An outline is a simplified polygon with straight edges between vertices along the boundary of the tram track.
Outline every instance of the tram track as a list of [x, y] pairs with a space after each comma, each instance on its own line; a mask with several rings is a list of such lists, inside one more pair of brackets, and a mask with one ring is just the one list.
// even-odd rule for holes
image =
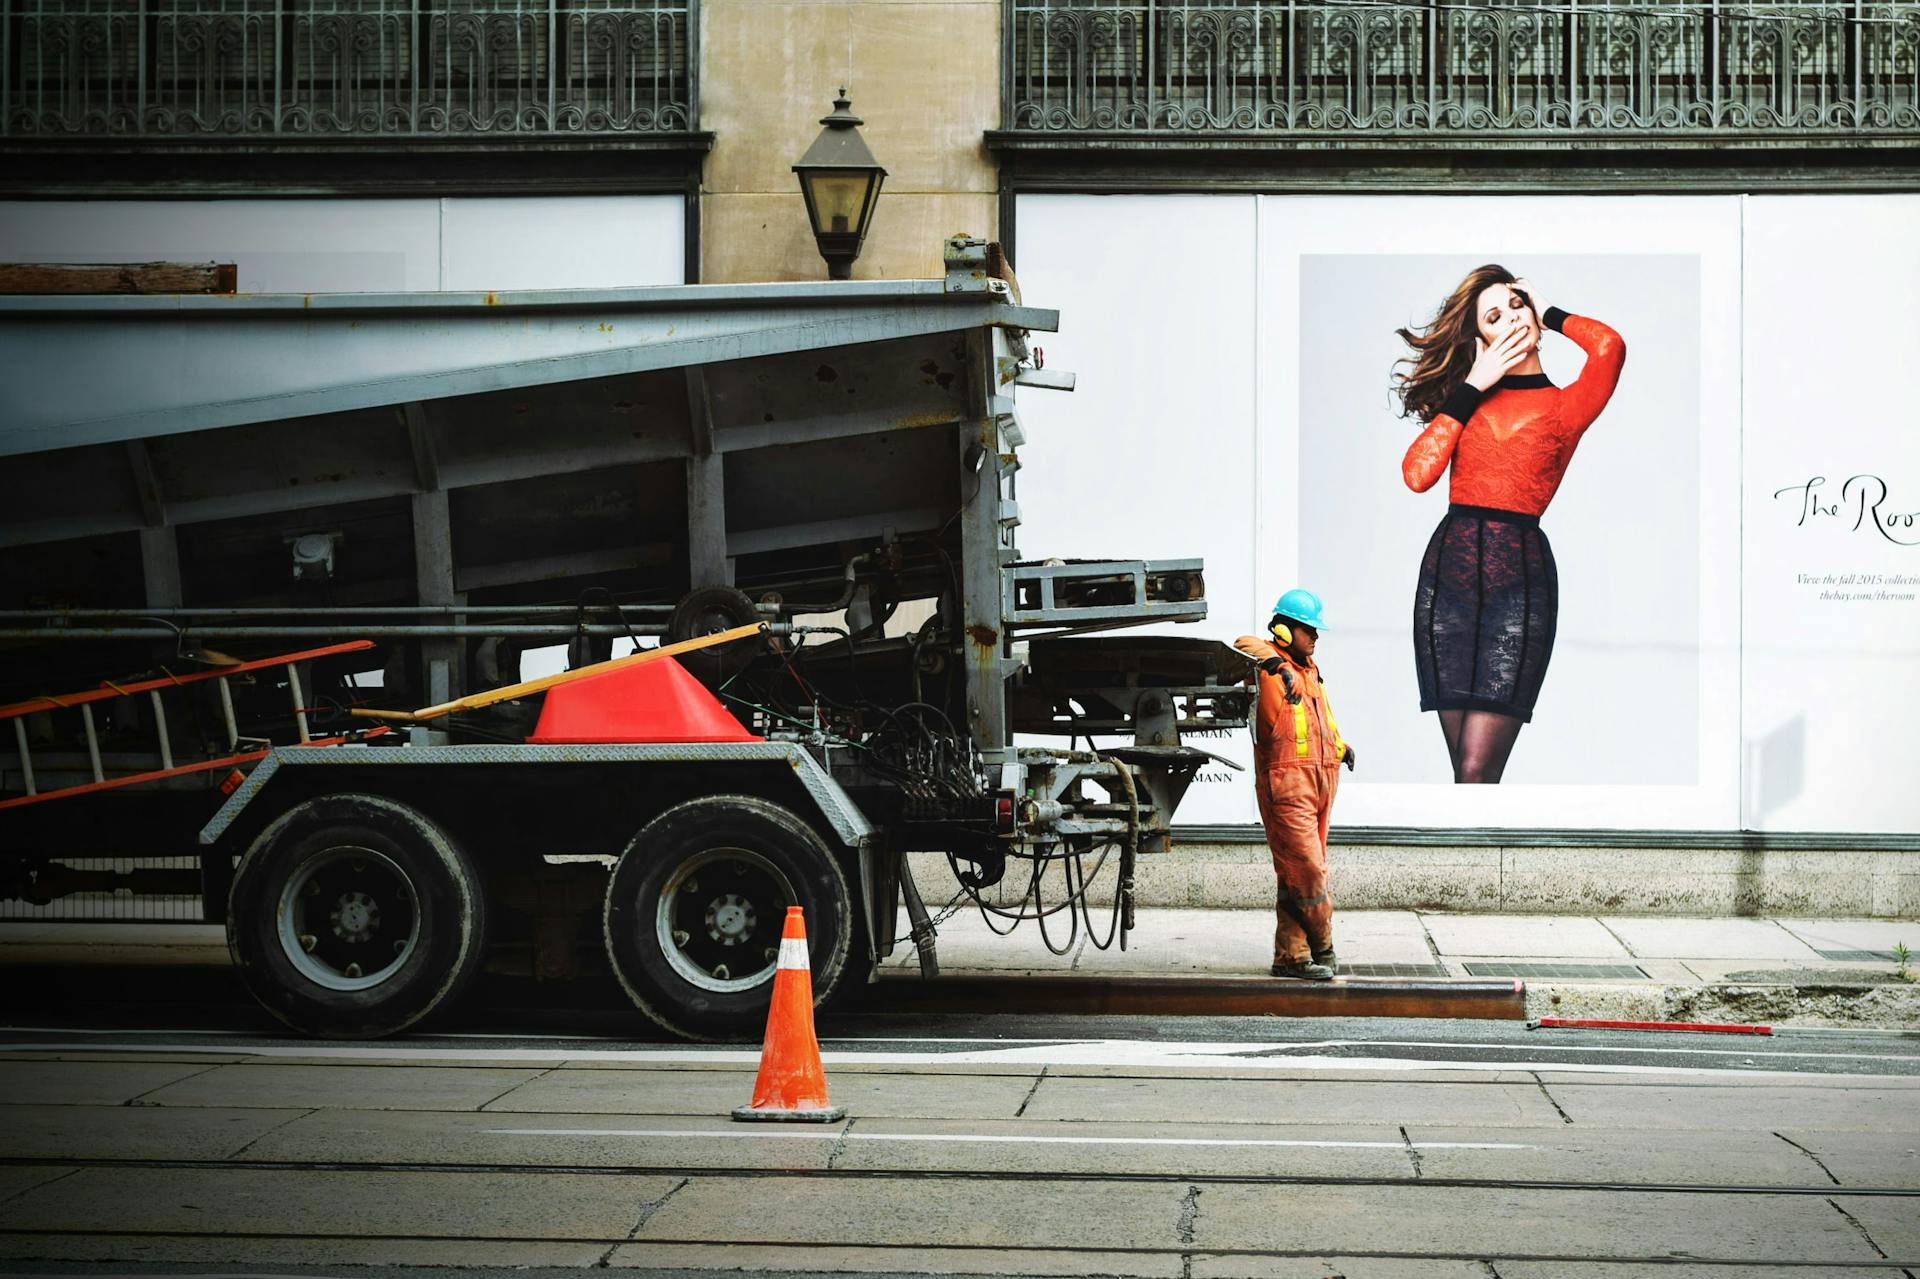
[[1615, 1193], [1653, 1193], [1728, 1196], [1805, 1196], [1920, 1200], [1920, 1187], [1652, 1182], [1606, 1182], [1565, 1179], [1478, 1178], [1419, 1176], [1028, 1170], [1010, 1169], [790, 1168], [654, 1164], [565, 1164], [510, 1162], [349, 1161], [68, 1157], [0, 1157], [0, 1167], [135, 1170], [158, 1170], [567, 1176], [659, 1176], [757, 1180], [778, 1179], [904, 1181], [983, 1181], [1038, 1184], [1085, 1183], [1274, 1186], [1331, 1186]]
[[[1184, 1244], [1157, 1248], [1116, 1244], [1088, 1245], [942, 1242], [936, 1251], [993, 1260], [993, 1275], [1019, 1274], [1005, 1265], [1008, 1259], [1025, 1255], [1191, 1259], [1327, 1259], [1475, 1263], [1566, 1264], [1737, 1269], [1877, 1270], [1910, 1276], [1919, 1259], [1889, 1257], [1845, 1260], [1738, 1256], [1548, 1252], [1200, 1247]], [[707, 1236], [650, 1234], [641, 1239], [627, 1235], [575, 1236], [559, 1241], [550, 1236], [488, 1235], [484, 1242], [493, 1247], [551, 1247], [558, 1242], [591, 1248], [684, 1246], [733, 1249], [786, 1249], [802, 1254], [845, 1248], [917, 1259], [931, 1250], [925, 1243], [857, 1239], [797, 1242], [781, 1238], [731, 1237], [722, 1244]], [[230, 1242], [363, 1245], [380, 1242], [456, 1245], [476, 1242], [471, 1236], [458, 1234], [294, 1233], [259, 1231], [219, 1231], [79, 1229], [17, 1229], [0, 1226], [0, 1237], [113, 1239], [133, 1241]], [[757, 1271], [765, 1275], [815, 1273], [797, 1268], [793, 1271]], [[948, 1271], [952, 1279], [966, 1279], [967, 1271]], [[866, 1271], [868, 1279], [887, 1272]]]

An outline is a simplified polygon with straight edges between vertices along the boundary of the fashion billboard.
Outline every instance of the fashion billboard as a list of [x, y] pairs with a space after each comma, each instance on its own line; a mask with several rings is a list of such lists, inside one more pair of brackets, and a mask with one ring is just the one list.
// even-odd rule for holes
[[[1205, 556], [1213, 637], [1263, 632], [1276, 596], [1297, 585], [1324, 596], [1328, 615], [1316, 657], [1359, 768], [1342, 785], [1342, 825], [1915, 831], [1920, 811], [1899, 735], [1920, 713], [1920, 526], [1920, 454], [1896, 380], [1843, 374], [1876, 366], [1845, 344], [1888, 347], [1879, 367], [1900, 367], [1895, 335], [1920, 331], [1920, 248], [1898, 228], [1920, 225], [1920, 201], [1912, 198], [1181, 196], [1022, 196], [1017, 263], [1027, 298], [1063, 311], [1047, 360], [1080, 376], [1074, 396], [1025, 398], [1023, 551], [1049, 555]], [[1180, 815], [1194, 824], [1253, 821], [1250, 780], [1224, 766], [1203, 772]], [[1236, 734], [1205, 746], [1244, 766], [1251, 747]], [[1111, 271], [1118, 244], [1149, 244], [1126, 273]], [[1845, 307], [1845, 323], [1821, 321], [1822, 308]]]

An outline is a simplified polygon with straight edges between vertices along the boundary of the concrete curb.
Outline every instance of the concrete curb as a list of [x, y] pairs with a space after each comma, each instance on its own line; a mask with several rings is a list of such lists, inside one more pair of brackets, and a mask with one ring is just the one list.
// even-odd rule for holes
[[1630, 983], [1529, 982], [1525, 1005], [1529, 1019], [1552, 1017], [1591, 1019], [1843, 1027], [1870, 1027], [1920, 1030], [1920, 986], [1913, 983], [1854, 983], [1830, 979], [1791, 984], [1715, 983], [1689, 986]]

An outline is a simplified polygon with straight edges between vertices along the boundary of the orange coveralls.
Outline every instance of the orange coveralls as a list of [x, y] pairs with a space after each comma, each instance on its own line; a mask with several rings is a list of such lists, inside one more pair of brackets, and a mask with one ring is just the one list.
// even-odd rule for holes
[[[1339, 767], [1346, 751], [1315, 664], [1302, 665], [1268, 639], [1243, 635], [1234, 647], [1258, 661], [1281, 656], [1287, 678], [1258, 671], [1251, 677], [1260, 691], [1255, 716], [1255, 793], [1277, 879], [1276, 924], [1273, 955], [1275, 964], [1297, 963], [1333, 949], [1331, 900], [1327, 870], [1327, 839], [1330, 814], [1339, 781]], [[1288, 680], [1297, 700], [1289, 699]]]

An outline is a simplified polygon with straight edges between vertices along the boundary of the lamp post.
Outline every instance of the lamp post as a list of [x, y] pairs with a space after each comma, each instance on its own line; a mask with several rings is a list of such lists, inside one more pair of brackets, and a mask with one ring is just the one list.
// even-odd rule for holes
[[874, 157], [858, 131], [864, 121], [851, 113], [844, 87], [834, 102], [835, 111], [820, 121], [825, 127], [793, 170], [797, 174], [815, 239], [832, 279], [850, 279], [852, 264], [860, 253], [886, 172]]

